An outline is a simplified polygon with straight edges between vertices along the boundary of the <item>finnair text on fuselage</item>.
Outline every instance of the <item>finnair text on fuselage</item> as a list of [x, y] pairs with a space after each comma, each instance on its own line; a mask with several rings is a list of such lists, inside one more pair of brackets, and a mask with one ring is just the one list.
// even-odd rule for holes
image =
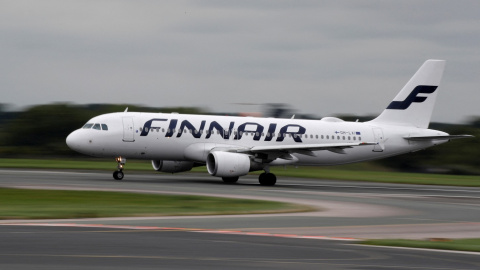
[[[151, 132], [158, 132], [161, 130], [165, 133], [165, 127], [159, 126], [153, 126], [159, 122], [169, 122], [168, 126], [166, 130], [165, 137], [174, 137], [175, 133], [177, 138], [181, 138], [184, 133], [191, 134], [193, 138], [200, 139], [203, 134], [205, 134], [205, 139], [209, 139], [212, 135], [216, 134], [220, 135], [227, 141], [233, 134], [233, 140], [241, 140], [244, 134], [253, 134], [253, 141], [272, 141], [273, 138], [278, 142], [283, 142], [286, 137], [292, 137], [296, 143], [302, 143], [302, 137], [307, 133], [307, 129], [303, 126], [298, 124], [287, 124], [282, 126], [277, 130], [277, 123], [269, 123], [266, 131], [264, 125], [253, 122], [245, 122], [239, 125], [235, 129], [236, 123], [233, 121], [229, 122], [228, 128], [221, 126], [216, 120], [209, 123], [208, 129], [205, 130], [207, 120], [201, 120], [201, 123], [197, 129], [189, 120], [182, 120], [177, 130], [179, 119], [154, 118], [145, 122], [144, 126], [140, 129], [140, 136], [146, 136]], [[358, 131], [335, 131], [336, 134], [360, 135], [362, 133]], [[136, 130], [137, 134], [139, 130]]]

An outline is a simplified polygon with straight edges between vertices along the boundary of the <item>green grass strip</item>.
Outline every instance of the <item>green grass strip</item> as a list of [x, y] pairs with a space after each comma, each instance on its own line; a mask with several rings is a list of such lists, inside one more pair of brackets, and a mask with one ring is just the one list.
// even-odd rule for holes
[[79, 218], [116, 217], [159, 216], [198, 215], [252, 214], [308, 211], [313, 209], [306, 206], [277, 202], [254, 200], [182, 195], [165, 195], [111, 192], [54, 190], [40, 190], [20, 189], [0, 188], [0, 219], [56, 219]]
[[476, 252], [480, 252], [480, 238], [475, 238], [471, 239], [441, 239], [419, 240], [413, 240], [391, 239], [368, 240], [360, 243], [363, 244], [368, 245], [387, 246], [405, 247], [418, 248], [439, 249], [444, 250], [467, 251]]

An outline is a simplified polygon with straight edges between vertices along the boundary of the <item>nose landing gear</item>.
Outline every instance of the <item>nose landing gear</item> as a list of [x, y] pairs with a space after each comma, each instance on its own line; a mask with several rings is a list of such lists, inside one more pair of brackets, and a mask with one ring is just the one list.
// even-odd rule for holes
[[116, 180], [122, 180], [124, 176], [123, 169], [124, 166], [126, 162], [126, 159], [120, 156], [115, 159], [116, 160], [118, 165], [117, 166], [117, 172], [116, 170], [113, 174], [113, 178]]

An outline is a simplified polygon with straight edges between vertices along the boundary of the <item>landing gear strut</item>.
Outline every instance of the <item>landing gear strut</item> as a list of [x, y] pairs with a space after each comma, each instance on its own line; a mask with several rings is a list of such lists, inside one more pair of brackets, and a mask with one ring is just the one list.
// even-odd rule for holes
[[260, 174], [259, 177], [259, 181], [260, 185], [267, 186], [271, 186], [275, 185], [276, 181], [276, 176], [272, 173], [270, 173], [268, 168], [266, 168], [264, 173]]
[[124, 176], [123, 169], [124, 166], [126, 162], [126, 159], [121, 157], [118, 157], [114, 160], [116, 160], [118, 165], [117, 166], [117, 172], [116, 170], [113, 174], [113, 178], [116, 180], [122, 180]]

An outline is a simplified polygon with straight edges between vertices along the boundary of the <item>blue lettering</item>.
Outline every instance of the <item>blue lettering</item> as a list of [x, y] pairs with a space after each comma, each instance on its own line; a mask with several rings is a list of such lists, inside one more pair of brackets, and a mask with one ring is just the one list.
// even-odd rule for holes
[[231, 121], [227, 132], [218, 122], [214, 121], [210, 124], [210, 125], [207, 132], [206, 139], [209, 139], [212, 134], [213, 133], [214, 133], [213, 129], [215, 129], [218, 131], [219, 131], [223, 138], [228, 140], [229, 139], [233, 129], [235, 123]]
[[[297, 135], [301, 135], [305, 134], [306, 130], [305, 128], [299, 125], [292, 124], [286, 125], [285, 126], [281, 128], [276, 141], [281, 143], [288, 134], [292, 136], [295, 142], [302, 142], [301, 137]], [[287, 129], [290, 127], [298, 127], [299, 130], [296, 132], [287, 132]]]
[[145, 123], [141, 133], [140, 136], [147, 136], [151, 128], [160, 128], [158, 127], [153, 127], [151, 126], [153, 121], [166, 121], [169, 119], [153, 119], [149, 120]]
[[177, 138], [182, 136], [184, 129], [186, 128], [190, 130], [194, 138], [200, 138], [203, 132], [205, 125], [206, 121], [204, 119], [201, 123], [199, 130], [196, 129], [188, 120], [184, 120], [181, 124], [179, 129], [180, 129], [179, 133], [177, 134]]
[[[239, 126], [237, 130], [237, 133], [234, 139], [236, 140], [240, 140], [243, 135], [244, 132], [254, 132], [254, 136], [253, 140], [258, 141], [260, 140], [264, 127], [258, 123], [248, 122]], [[245, 130], [245, 129], [247, 125], [256, 125], [256, 129], [254, 130]]]

